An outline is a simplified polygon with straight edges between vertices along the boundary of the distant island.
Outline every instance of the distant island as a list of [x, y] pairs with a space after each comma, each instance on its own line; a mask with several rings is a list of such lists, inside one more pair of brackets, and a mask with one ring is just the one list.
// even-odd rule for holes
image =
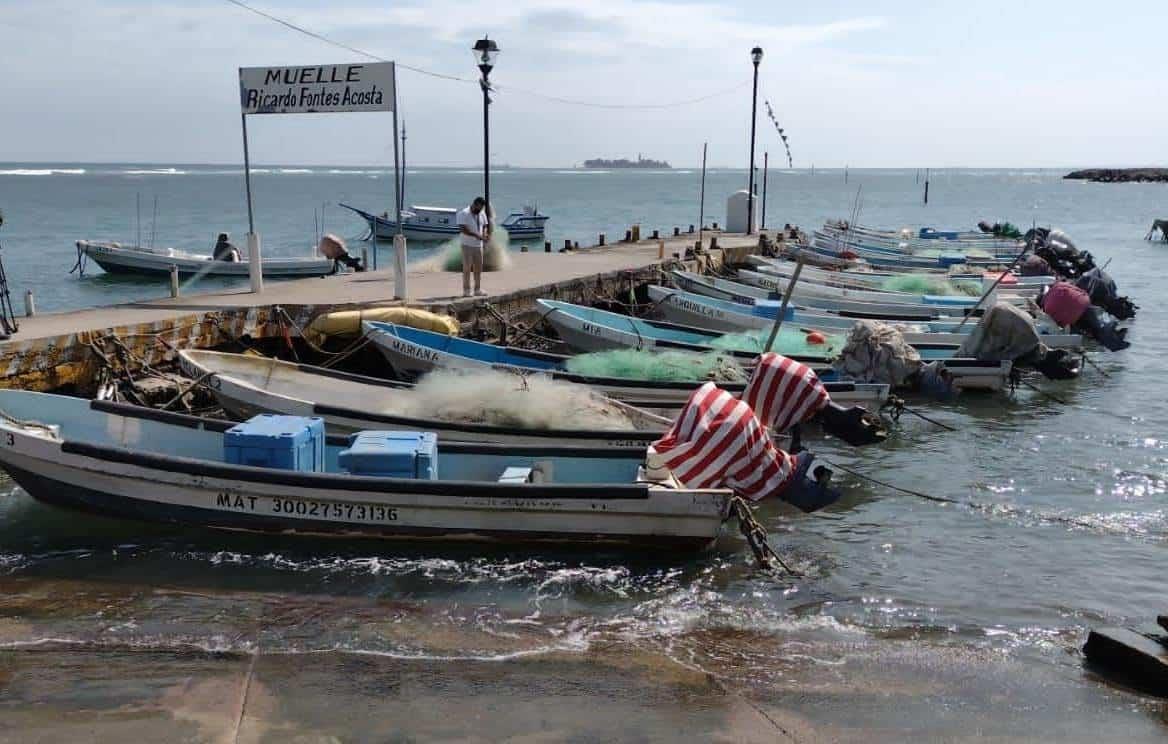
[[669, 162], [643, 158], [639, 153], [637, 159], [633, 161], [624, 158], [618, 159], [591, 159], [584, 161], [584, 167], [589, 168], [622, 169], [634, 169], [638, 168], [647, 169], [671, 169]]
[[1118, 182], [1168, 182], [1168, 168], [1101, 168], [1075, 171], [1064, 176], [1065, 179], [1087, 180], [1093, 182], [1113, 183]]

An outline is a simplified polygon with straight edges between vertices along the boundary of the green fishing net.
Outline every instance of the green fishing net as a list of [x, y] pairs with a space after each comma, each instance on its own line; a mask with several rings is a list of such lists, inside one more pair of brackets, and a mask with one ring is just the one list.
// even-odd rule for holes
[[[508, 268], [511, 262], [509, 243], [509, 235], [505, 228], [496, 225], [484, 254], [484, 263], [483, 270], [487, 272], [498, 271]], [[443, 244], [439, 249], [437, 259], [441, 270], [449, 272], [462, 272], [462, 251], [460, 238], [456, 237]]]
[[977, 282], [960, 281], [956, 282], [941, 278], [925, 275], [904, 275], [886, 278], [880, 285], [883, 290], [900, 292], [921, 295], [963, 295], [976, 297], [981, 295], [980, 287]]
[[[782, 327], [771, 350], [787, 356], [833, 358], [845, 344], [842, 336], [821, 332], [827, 343], [817, 344], [808, 343], [808, 332], [802, 329]], [[762, 353], [770, 334], [769, 329], [725, 334], [710, 343], [714, 348], [731, 351], [755, 352]]]
[[729, 356], [715, 352], [701, 354], [675, 351], [653, 352], [630, 349], [623, 349], [583, 354], [572, 357], [566, 361], [566, 369], [571, 373], [595, 377], [611, 377], [659, 382], [688, 382], [712, 380], [718, 382], [746, 382], [747, 374], [739, 363]]

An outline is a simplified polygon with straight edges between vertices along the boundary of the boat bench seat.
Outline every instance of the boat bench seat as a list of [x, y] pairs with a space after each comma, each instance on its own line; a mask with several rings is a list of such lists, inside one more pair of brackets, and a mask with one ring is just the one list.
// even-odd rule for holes
[[529, 467], [509, 466], [504, 471], [497, 481], [501, 483], [519, 484], [531, 482], [531, 478], [533, 469]]

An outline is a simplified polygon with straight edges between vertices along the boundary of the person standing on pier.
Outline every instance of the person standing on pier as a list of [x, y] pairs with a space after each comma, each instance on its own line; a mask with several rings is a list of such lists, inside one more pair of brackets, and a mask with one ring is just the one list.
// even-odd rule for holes
[[477, 297], [486, 295], [481, 288], [481, 281], [486, 243], [489, 239], [489, 223], [486, 210], [486, 200], [482, 197], [476, 197], [469, 206], [459, 210], [456, 216], [456, 223], [459, 227], [462, 255], [463, 297], [471, 296], [470, 280], [472, 272], [474, 277], [474, 293]]

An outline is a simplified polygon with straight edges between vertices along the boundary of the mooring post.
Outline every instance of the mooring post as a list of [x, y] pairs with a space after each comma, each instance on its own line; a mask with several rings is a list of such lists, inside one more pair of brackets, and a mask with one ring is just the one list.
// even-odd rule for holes
[[605, 233], [600, 233], [598, 236], [598, 246], [605, 246], [606, 242], [606, 238]]
[[563, 250], [568, 251], [572, 250], [572, 241], [569, 239], [565, 239], [564, 246]]
[[652, 239], [654, 240], [658, 240], [659, 238], [659, 230], [655, 229], [654, 229], [652, 233]]
[[544, 245], [545, 253], [551, 253], [552, 251], [552, 245], [551, 241], [545, 241]]
[[25, 294], [25, 312], [27, 317], [33, 317], [36, 313], [34, 293], [32, 289], [26, 289]]
[[393, 239], [395, 253], [394, 260], [394, 295], [396, 299], [406, 300], [408, 296], [407, 281], [407, 243], [405, 235], [400, 232]]
[[177, 298], [180, 292], [179, 285], [179, 277], [177, 265], [171, 264], [169, 272], [171, 298]]
[[673, 229], [673, 236], [677, 238], [680, 234], [680, 228], [676, 226]]

